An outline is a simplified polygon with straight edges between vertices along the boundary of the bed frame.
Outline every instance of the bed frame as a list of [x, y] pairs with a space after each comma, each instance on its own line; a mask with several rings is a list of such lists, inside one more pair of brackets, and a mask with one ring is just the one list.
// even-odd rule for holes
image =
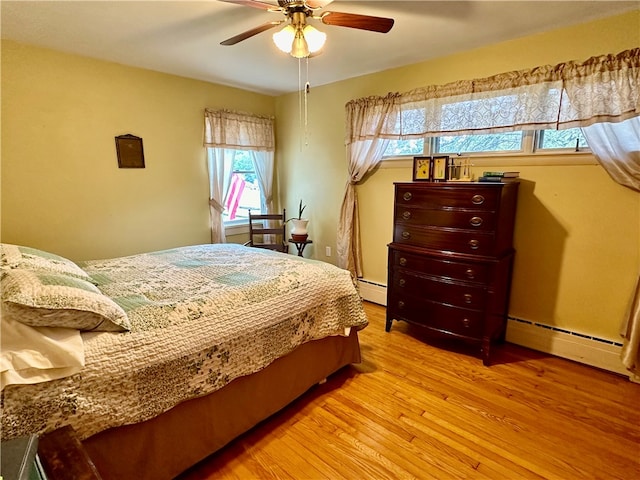
[[346, 365], [361, 362], [357, 332], [353, 328], [349, 337], [333, 336], [303, 344], [286, 356], [275, 361], [259, 372], [236, 379], [223, 388], [208, 395], [187, 401], [152, 419], [141, 423], [109, 429], [82, 441], [84, 449], [104, 480], [139, 479], [170, 480], [221, 448], [232, 440], [290, 403], [311, 387]]

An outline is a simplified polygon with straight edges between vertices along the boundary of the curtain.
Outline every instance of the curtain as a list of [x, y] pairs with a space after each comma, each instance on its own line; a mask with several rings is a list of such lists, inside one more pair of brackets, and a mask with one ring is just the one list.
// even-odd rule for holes
[[[634, 190], [640, 193], [640, 117], [636, 117], [620, 123], [598, 123], [582, 129], [589, 146], [599, 162], [611, 177], [618, 183]], [[621, 331], [624, 340], [621, 358], [624, 365], [633, 375], [640, 376], [640, 275], [639, 275], [634, 294], [629, 311], [623, 323]]]
[[[586, 126], [599, 122], [618, 122], [640, 115], [640, 47], [613, 55], [605, 55], [593, 57], [584, 62], [568, 62], [557, 65], [504, 73], [487, 78], [454, 82], [444, 85], [422, 87], [405, 93], [393, 94], [398, 100], [390, 117], [371, 122], [361, 122], [354, 118], [355, 124], [347, 119], [347, 142], [369, 138], [407, 139], [452, 134], [482, 134], [521, 130], [560, 129]], [[347, 103], [347, 110], [354, 107], [350, 104], [364, 101], [360, 99]], [[374, 97], [365, 100], [371, 101], [384, 97]]]
[[210, 193], [209, 197], [211, 236], [211, 243], [225, 243], [226, 239], [223, 224], [222, 217], [224, 210], [224, 202], [231, 182], [233, 157], [232, 151], [221, 148], [208, 148], [207, 164], [208, 168]]
[[622, 362], [630, 373], [630, 378], [637, 383], [640, 383], [640, 275], [639, 275], [632, 301], [630, 305], [628, 314], [621, 331], [624, 341], [621, 353], [621, 358]]
[[252, 152], [252, 159], [260, 185], [262, 194], [261, 201], [266, 212], [272, 210], [274, 201], [272, 193], [274, 156], [275, 146], [274, 123], [273, 117], [266, 117], [247, 113], [224, 110], [217, 110], [205, 109], [205, 121], [204, 146], [208, 148], [208, 167], [210, 190], [209, 200], [211, 223], [211, 243], [225, 243], [225, 237], [222, 218], [226, 196], [227, 196], [232, 174], [233, 150], [248, 150]]
[[223, 110], [215, 110], [205, 109], [205, 138], [204, 143], [205, 147], [219, 147], [240, 150], [275, 151], [274, 123], [273, 118], [246, 113]]
[[[347, 153], [349, 178], [347, 183], [341, 208], [337, 233], [337, 246], [336, 250], [338, 265], [342, 268], [349, 270], [356, 279], [362, 277], [361, 249], [360, 240], [356, 184], [379, 163], [389, 142], [374, 133], [381, 131], [387, 122], [395, 122], [399, 111], [397, 102], [398, 96], [391, 94], [384, 98], [378, 98], [372, 97], [349, 103], [347, 107], [347, 124], [352, 126], [353, 137], [347, 146]], [[375, 132], [368, 136], [367, 132]]]
[[618, 183], [634, 190], [640, 193], [640, 117], [636, 117], [620, 123], [597, 123], [581, 129], [592, 152], [608, 174]]
[[[252, 152], [252, 160], [261, 191], [261, 211], [268, 213], [275, 213], [272, 190], [274, 170], [274, 152], [269, 151], [259, 152]], [[272, 235], [265, 235], [264, 241], [267, 243], [276, 243], [276, 238]], [[268, 221], [267, 228], [276, 228], [278, 222], [274, 221]], [[286, 237], [283, 241], [285, 243]]]
[[254, 151], [252, 154], [252, 159], [253, 163], [261, 190], [261, 195], [262, 211], [269, 213], [274, 213], [273, 190], [274, 162], [274, 152], [270, 151], [258, 152]]

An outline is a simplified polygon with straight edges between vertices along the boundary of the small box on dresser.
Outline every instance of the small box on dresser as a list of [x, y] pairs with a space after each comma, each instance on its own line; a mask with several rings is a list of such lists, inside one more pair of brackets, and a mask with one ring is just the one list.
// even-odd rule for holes
[[506, 183], [453, 182], [445, 183], [395, 183], [393, 242], [388, 245], [388, 276], [386, 332], [390, 331], [394, 319], [420, 325], [433, 334], [479, 344], [484, 365], [490, 365], [490, 350], [493, 342], [504, 339], [508, 310], [514, 253], [513, 236], [519, 182], [515, 181]]

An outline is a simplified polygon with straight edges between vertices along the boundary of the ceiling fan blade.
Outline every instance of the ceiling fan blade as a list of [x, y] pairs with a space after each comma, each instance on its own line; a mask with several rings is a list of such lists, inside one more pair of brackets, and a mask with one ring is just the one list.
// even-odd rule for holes
[[226, 3], [230, 3], [257, 8], [265, 10], [270, 10], [279, 11], [280, 9], [278, 6], [257, 0], [218, 0]]
[[390, 31], [394, 24], [394, 20], [389, 18], [338, 12], [326, 12], [321, 15], [321, 20], [324, 24], [328, 25], [348, 27], [358, 29], [373, 31], [383, 33]]
[[272, 28], [284, 22], [284, 20], [280, 21], [273, 21], [254, 28], [239, 34], [235, 36], [221, 42], [221, 45], [229, 46], [234, 45], [253, 36], [263, 32]]

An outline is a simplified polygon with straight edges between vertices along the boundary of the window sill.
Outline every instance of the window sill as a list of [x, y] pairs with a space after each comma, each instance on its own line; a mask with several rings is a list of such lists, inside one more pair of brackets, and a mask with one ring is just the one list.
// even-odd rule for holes
[[[568, 166], [591, 165], [599, 165], [592, 153], [539, 153], [537, 154], [512, 154], [476, 155], [463, 158], [470, 158], [472, 166], [483, 167], [524, 166]], [[413, 164], [413, 157], [397, 157], [383, 159], [378, 168], [412, 168]]]
[[249, 228], [248, 223], [240, 223], [242, 224], [237, 224], [225, 225], [225, 236], [231, 236], [247, 234], [249, 233]]

